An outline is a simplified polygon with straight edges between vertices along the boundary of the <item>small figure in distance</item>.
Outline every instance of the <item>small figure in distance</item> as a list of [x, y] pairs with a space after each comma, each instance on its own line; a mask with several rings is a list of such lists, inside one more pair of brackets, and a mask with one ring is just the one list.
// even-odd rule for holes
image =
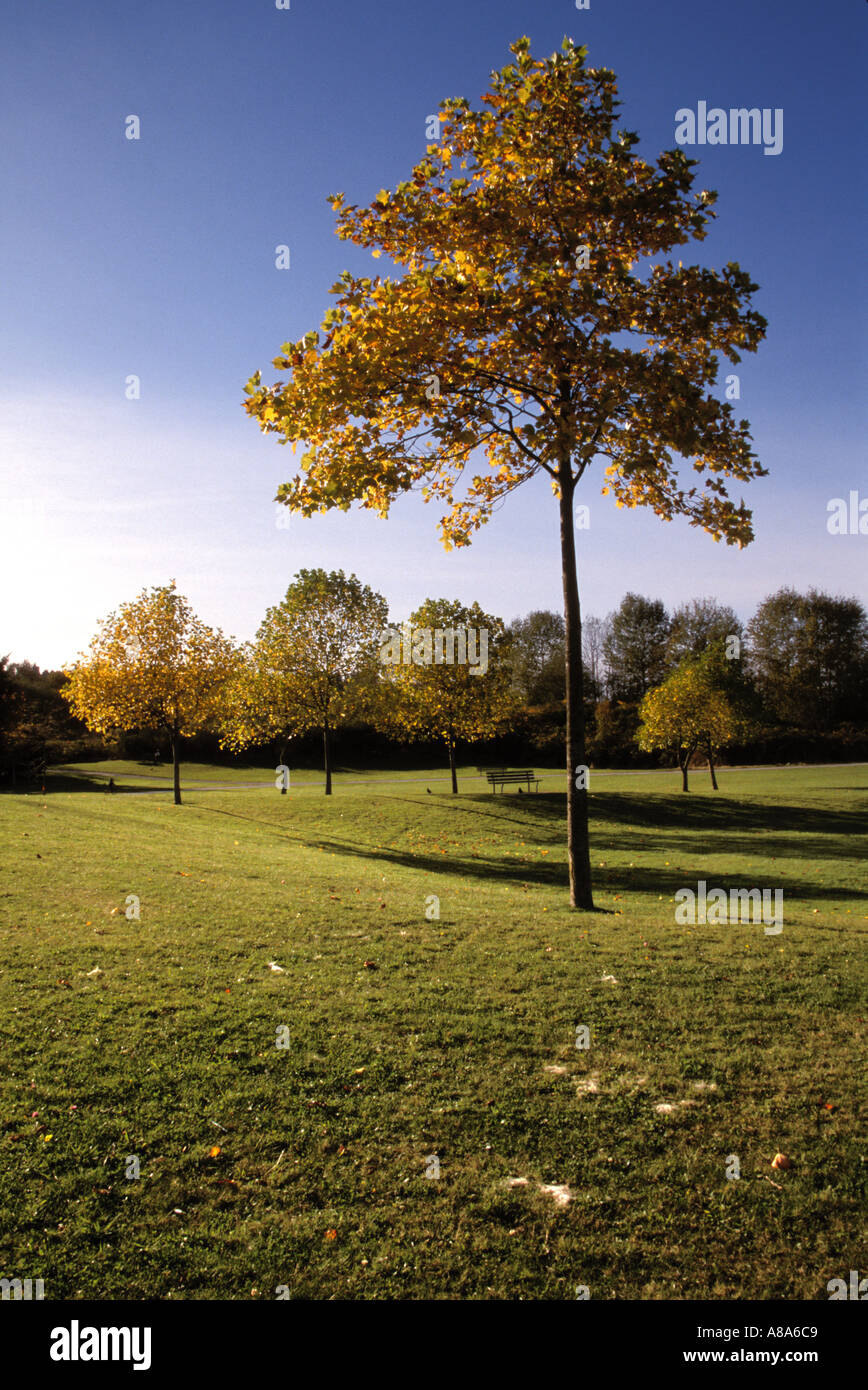
[[113, 777], [110, 777], [107, 790], [110, 793], [115, 793], [116, 789], [114, 782]]

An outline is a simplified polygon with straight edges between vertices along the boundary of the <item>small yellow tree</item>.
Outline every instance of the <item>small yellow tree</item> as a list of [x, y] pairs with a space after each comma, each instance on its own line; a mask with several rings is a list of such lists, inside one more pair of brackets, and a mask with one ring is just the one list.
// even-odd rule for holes
[[639, 746], [646, 750], [664, 749], [675, 756], [682, 774], [682, 790], [688, 791], [688, 769], [691, 758], [699, 747], [707, 751], [713, 787], [717, 789], [713, 762], [716, 751], [737, 738], [746, 725], [726, 690], [715, 682], [707, 663], [700, 660], [683, 662], [666, 680], [646, 694], [639, 707], [641, 723], [636, 735]]
[[453, 601], [428, 599], [412, 615], [407, 625], [384, 632], [380, 655], [385, 674], [379, 704], [381, 725], [410, 738], [434, 737], [443, 743], [448, 753], [452, 793], [458, 793], [455, 753], [457, 740], [489, 739], [508, 725], [516, 707], [511, 691], [511, 666], [506, 657], [508, 642], [503, 621], [487, 614], [475, 602], [470, 608]]
[[180, 774], [180, 740], [213, 726], [219, 720], [223, 694], [238, 662], [232, 641], [197, 618], [185, 598], [176, 593], [174, 580], [168, 585], [143, 591], [136, 600], [123, 604], [103, 622], [87, 653], [65, 672], [68, 681], [61, 692], [75, 715], [93, 731], [103, 734], [147, 728], [163, 730], [168, 736], [172, 751], [174, 802], [181, 805]]

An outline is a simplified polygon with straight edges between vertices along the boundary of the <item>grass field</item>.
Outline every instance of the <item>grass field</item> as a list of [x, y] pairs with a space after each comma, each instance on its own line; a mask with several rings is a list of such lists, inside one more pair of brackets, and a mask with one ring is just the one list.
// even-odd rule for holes
[[[184, 806], [172, 806], [166, 769], [102, 764], [130, 794], [109, 796], [85, 769], [50, 775], [45, 794], [0, 796], [4, 864], [0, 894], [0, 1277], [44, 1278], [46, 1297], [273, 1299], [280, 1285], [294, 1298], [573, 1298], [583, 1284], [593, 1299], [827, 1298], [826, 1281], [866, 1267], [864, 1119], [866, 933], [868, 929], [868, 767], [722, 771], [717, 795], [701, 771], [683, 796], [676, 774], [592, 774], [592, 846], [598, 913], [574, 914], [565, 906], [564, 798], [551, 774], [539, 795], [491, 795], [465, 770], [457, 799], [444, 788], [442, 769], [336, 778], [336, 795], [325, 799], [316, 773], [301, 774], [284, 797], [262, 769], [184, 768]], [[759, 924], [676, 926], [673, 893], [703, 878], [710, 886], [782, 888], [785, 928], [771, 936]], [[140, 899], [140, 920], [125, 918], [127, 895]], [[778, 1150], [792, 1160], [786, 1172], [770, 1167]], [[727, 1179], [728, 1156], [737, 1155], [741, 1178]], [[575, 1046], [580, 1025], [590, 1029], [590, 1049]]]

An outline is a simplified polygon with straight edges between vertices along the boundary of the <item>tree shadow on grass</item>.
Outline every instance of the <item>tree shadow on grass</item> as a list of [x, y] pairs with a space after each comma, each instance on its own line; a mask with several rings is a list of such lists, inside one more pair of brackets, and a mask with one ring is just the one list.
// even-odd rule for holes
[[[304, 842], [308, 847], [343, 857], [361, 859], [432, 875], [457, 875], [482, 881], [568, 888], [568, 871], [565, 863], [511, 864], [499, 858], [479, 855], [472, 859], [455, 856], [436, 856], [383, 847], [369, 848], [333, 839], [313, 839]], [[625, 895], [624, 906], [629, 906], [629, 897], [634, 894], [671, 898], [677, 889], [691, 886], [690, 875], [703, 876], [700, 863], [690, 871], [683, 868], [646, 867], [597, 870], [593, 872], [594, 888], [600, 892], [618, 889]], [[734, 889], [770, 888], [783, 890], [785, 905], [788, 896], [817, 901], [828, 899], [855, 901], [868, 900], [868, 892], [845, 888], [831, 888], [791, 875], [774, 872], [773, 881], [757, 882], [757, 877], [744, 874], [708, 875], [708, 885]]]
[[44, 785], [46, 795], [74, 792], [114, 794], [162, 793], [172, 793], [171, 765], [169, 765], [168, 780], [151, 784], [127, 783], [123, 773], [114, 778], [114, 793], [109, 788], [108, 783], [113, 774], [80, 770], [60, 771], [50, 770], [38, 782], [20, 786], [17, 791], [40, 794]]
[[[648, 796], [632, 793], [591, 793], [589, 807], [595, 850], [649, 851], [670, 854], [735, 854], [751, 857], [794, 858], [802, 860], [851, 859], [859, 855], [858, 837], [868, 835], [868, 806], [851, 810], [774, 803], [745, 803], [732, 797], [705, 797], [692, 801], [682, 793]], [[547, 805], [537, 805], [545, 799], [532, 797], [522, 807], [524, 825], [529, 817], [544, 827], [547, 838], [560, 838], [565, 815], [564, 797], [549, 795]], [[610, 826], [624, 827], [612, 835]]]
[[599, 825], [597, 844], [606, 838], [605, 826], [616, 825], [626, 827], [608, 838], [612, 848], [692, 855], [700, 859], [709, 853], [818, 862], [823, 860], [852, 859], [859, 854], [858, 838], [868, 832], [868, 816], [865, 809], [848, 810], [775, 803], [747, 804], [733, 798], [705, 798], [687, 805], [676, 795], [648, 799], [597, 793], [591, 803], [592, 824]]
[[12, 793], [18, 795], [29, 795], [42, 796], [44, 786], [46, 796], [63, 792], [107, 792], [107, 778], [96, 774], [90, 775], [86, 773], [59, 773], [49, 772], [45, 776], [34, 781], [25, 781], [19, 777], [16, 785], [12, 786], [7, 778], [0, 781], [0, 792]]
[[[854, 855], [855, 851], [816, 836], [848, 835], [865, 829], [865, 818], [855, 813], [787, 806], [768, 808], [780, 813], [780, 827], [799, 835], [799, 839], [757, 836], [757, 830], [768, 828], [764, 807], [746, 806], [731, 799], [697, 802], [683, 809], [679, 796], [647, 798], [637, 794], [594, 794], [592, 809], [593, 860], [612, 851], [660, 853], [661, 859], [674, 856], [693, 860], [690, 870], [684, 865], [592, 868], [596, 890], [671, 896], [691, 876], [713, 880], [703, 871], [703, 859], [709, 852], [812, 862]], [[435, 855], [310, 836], [297, 825], [292, 829], [242, 812], [199, 805], [196, 810], [243, 820], [262, 826], [277, 838], [310, 848], [434, 874], [459, 874], [478, 880], [568, 887], [568, 870], [565, 861], [516, 864], [501, 856], [478, 852], [472, 856]], [[488, 820], [494, 830], [509, 822], [527, 835], [529, 807], [540, 835], [539, 845], [562, 847], [565, 834], [565, 800], [563, 794], [539, 794], [512, 814], [500, 803], [492, 807], [484, 794], [472, 800], [464, 796], [449, 803], [456, 816]], [[757, 875], [727, 873], [717, 886], [732, 888], [772, 887], [812, 901], [830, 898], [860, 901], [868, 897], [868, 892], [822, 885], [775, 867], [772, 882], [757, 883]], [[430, 809], [431, 801], [392, 796], [380, 798], [408, 808]], [[629, 829], [606, 834], [611, 823], [629, 825]], [[693, 833], [672, 834], [687, 820]], [[803, 829], [809, 822], [815, 834], [809, 838]], [[708, 837], [720, 837], [717, 845]]]
[[646, 826], [700, 828], [717, 832], [773, 830], [799, 834], [806, 833], [833, 835], [865, 833], [868, 829], [868, 805], [855, 810], [784, 804], [771, 801], [757, 803], [717, 794], [692, 800], [689, 794], [679, 793], [647, 797], [626, 793], [592, 793], [591, 804], [594, 817]]

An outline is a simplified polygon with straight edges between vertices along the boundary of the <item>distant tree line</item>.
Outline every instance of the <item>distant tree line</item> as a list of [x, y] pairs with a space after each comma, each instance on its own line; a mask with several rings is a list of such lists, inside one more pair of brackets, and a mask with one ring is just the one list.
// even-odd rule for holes
[[[747, 762], [868, 757], [868, 615], [858, 599], [831, 596], [814, 588], [803, 594], [784, 587], [762, 601], [746, 627], [730, 607], [713, 599], [693, 599], [668, 612], [663, 601], [630, 592], [607, 617], [587, 616], [582, 624], [589, 762], [595, 767], [647, 765], [680, 759], [647, 729], [643, 738], [641, 708], [643, 700], [681, 670], [680, 696], [690, 684], [704, 692], [704, 707], [716, 706], [721, 743], [706, 730], [686, 739], [689, 759], [708, 756], [708, 745]], [[558, 613], [542, 610], [509, 624], [514, 691], [521, 707], [530, 752], [552, 750], [561, 739], [564, 668], [564, 626]], [[726, 695], [726, 720], [719, 702]]]
[[[409, 617], [410, 632], [486, 629], [486, 670], [423, 659], [384, 664], [379, 658], [388, 612], [386, 601], [351, 575], [302, 570], [280, 604], [268, 610], [254, 641], [239, 647], [200, 622], [172, 586], [147, 592], [102, 625], [90, 653], [66, 673], [0, 657], [0, 776], [5, 787], [38, 782], [49, 763], [130, 754], [175, 762], [177, 799], [180, 747], [201, 758], [249, 749], [252, 756], [283, 762], [291, 739], [293, 752], [323, 762], [329, 785], [333, 740], [346, 760], [388, 757], [404, 747], [423, 757], [445, 753], [455, 782], [456, 757], [485, 761], [560, 760], [564, 742], [565, 619], [558, 613], [540, 609], [506, 624], [474, 605], [431, 599]], [[693, 599], [668, 612], [662, 601], [630, 592], [610, 615], [585, 618], [582, 637], [590, 766], [682, 765], [685, 788], [690, 761], [732, 761], [860, 760], [868, 755], [868, 616], [858, 600], [784, 588], [763, 600], [745, 627], [731, 608], [712, 599]]]
[[739, 682], [738, 705], [746, 713], [729, 744], [730, 753], [746, 761], [822, 757], [865, 756], [868, 731], [868, 615], [857, 599], [834, 597], [813, 588], [804, 594], [786, 587], [763, 600], [745, 627], [731, 608], [712, 599], [691, 600], [668, 613], [663, 602], [630, 592], [606, 619], [587, 619], [584, 657], [594, 701], [590, 757], [601, 765], [629, 764], [636, 760], [641, 701], [680, 669], [717, 655], [717, 685]]
[[3, 786], [9, 787], [38, 782], [47, 764], [85, 756], [105, 756], [104, 743], [100, 737], [89, 733], [85, 725], [71, 714], [67, 703], [60, 693], [66, 679], [63, 671], [44, 671], [29, 661], [11, 663], [8, 655], [0, 657], [0, 774]]

